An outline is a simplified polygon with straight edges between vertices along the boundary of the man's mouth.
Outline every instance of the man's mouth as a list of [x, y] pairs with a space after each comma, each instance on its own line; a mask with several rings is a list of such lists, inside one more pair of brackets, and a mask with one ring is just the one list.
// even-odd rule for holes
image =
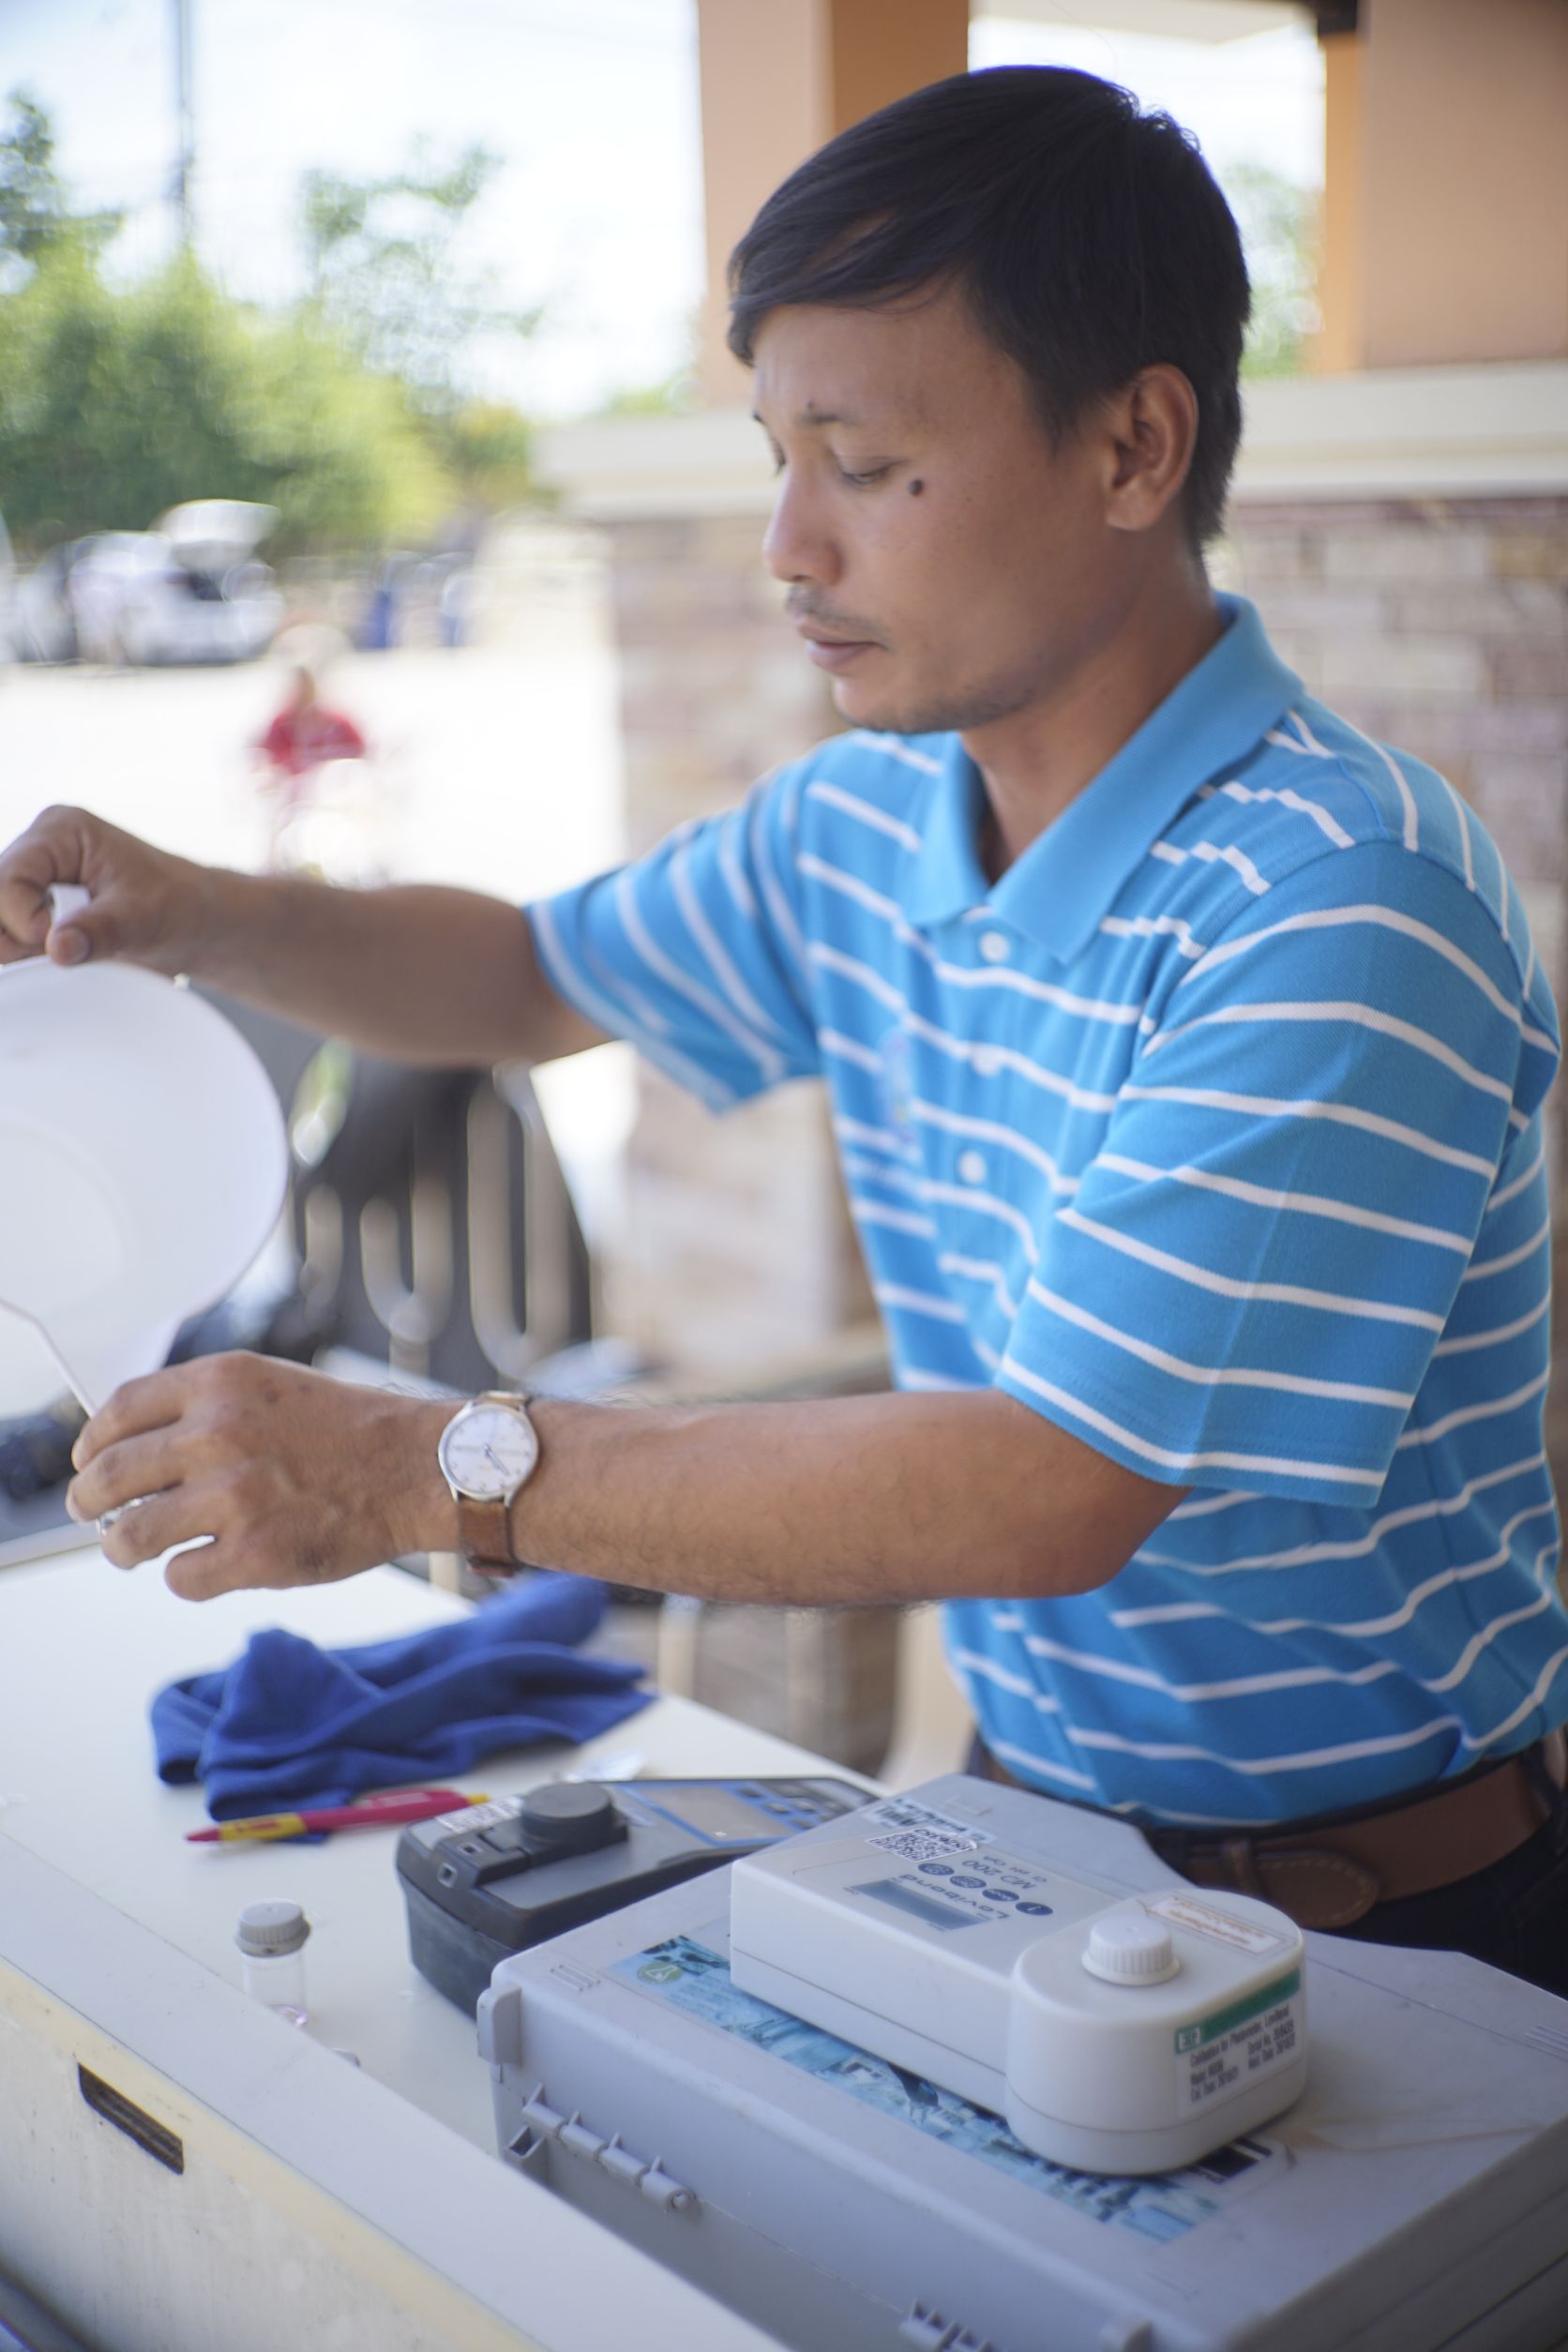
[[815, 624], [796, 622], [795, 626], [805, 643], [808, 657], [819, 666], [836, 672], [842, 671], [867, 654], [884, 649], [874, 640], [833, 635]]

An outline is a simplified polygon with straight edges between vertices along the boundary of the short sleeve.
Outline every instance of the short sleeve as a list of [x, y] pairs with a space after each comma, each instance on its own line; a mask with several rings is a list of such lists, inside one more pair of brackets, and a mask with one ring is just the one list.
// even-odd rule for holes
[[1390, 843], [1366, 843], [1320, 858], [1255, 899], [1145, 1018], [1145, 1033], [1095, 1158], [1049, 1220], [998, 1383], [1144, 1476], [1364, 1508], [1375, 1501], [1455, 1299], [1501, 1158], [1537, 1107], [1522, 1053], [1519, 972], [1493, 918], [1456, 876]]
[[792, 766], [760, 783], [740, 807], [719, 817], [682, 828], [646, 857], [526, 909], [540, 963], [559, 994], [596, 1026], [635, 1045], [648, 1059], [715, 1108], [724, 1108], [786, 1079], [817, 1075], [820, 1064], [800, 915], [794, 850], [802, 771]]

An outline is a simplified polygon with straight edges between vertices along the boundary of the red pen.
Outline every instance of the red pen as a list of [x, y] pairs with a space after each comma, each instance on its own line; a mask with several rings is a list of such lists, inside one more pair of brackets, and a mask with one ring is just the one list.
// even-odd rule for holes
[[262, 1842], [294, 1837], [310, 1832], [413, 1822], [490, 1802], [488, 1795], [440, 1787], [381, 1791], [345, 1805], [238, 1818], [186, 1833], [187, 1842]]

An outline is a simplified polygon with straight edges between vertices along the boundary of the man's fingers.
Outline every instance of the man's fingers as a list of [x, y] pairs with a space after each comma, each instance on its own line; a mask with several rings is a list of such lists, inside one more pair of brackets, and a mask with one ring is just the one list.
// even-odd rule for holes
[[30, 920], [18, 912], [7, 921], [0, 921], [0, 966], [36, 957], [43, 951], [49, 926], [48, 908], [41, 905], [37, 917]]
[[45, 952], [53, 962], [68, 965], [92, 960], [109, 960], [120, 955], [127, 947], [126, 897], [113, 883], [106, 882], [82, 904], [56, 914], [46, 937]]
[[167, 1368], [123, 1383], [81, 1430], [72, 1450], [72, 1462], [79, 1472], [85, 1470], [106, 1449], [175, 1425], [184, 1417], [210, 1377], [204, 1367], [212, 1360], [204, 1359]]
[[48, 933], [44, 950], [51, 960], [61, 965], [75, 965], [90, 960], [109, 960], [118, 952], [121, 932], [112, 905], [92, 905], [53, 925]]
[[127, 1570], [157, 1558], [174, 1545], [210, 1534], [211, 1530], [197, 1523], [203, 1515], [198, 1502], [193, 1506], [191, 1490], [180, 1488], [166, 1494], [149, 1494], [118, 1507], [118, 1515], [101, 1531], [100, 1542], [104, 1556], [113, 1566]]
[[180, 1551], [167, 1562], [163, 1573], [166, 1585], [177, 1597], [195, 1602], [206, 1601], [234, 1591], [285, 1588], [304, 1580], [282, 1566], [264, 1568], [235, 1541], [220, 1539]]
[[[101, 900], [113, 897], [114, 877], [102, 845], [113, 830], [78, 807], [54, 807], [44, 809], [26, 832], [8, 846], [0, 845], [0, 960], [46, 952], [57, 962], [82, 961], [90, 953], [113, 953], [116, 942], [113, 910], [106, 914]], [[76, 885], [88, 893], [88, 904], [52, 928], [51, 891], [61, 885]]]
[[65, 1500], [70, 1516], [85, 1524], [146, 1498], [174, 1488], [188, 1478], [194, 1466], [188, 1444], [182, 1446], [174, 1431], [162, 1429], [104, 1446], [69, 1485]]
[[55, 882], [67, 878], [59, 870], [50, 842], [35, 834], [24, 836], [0, 857], [0, 961], [8, 962], [42, 952], [52, 918], [47, 895]]

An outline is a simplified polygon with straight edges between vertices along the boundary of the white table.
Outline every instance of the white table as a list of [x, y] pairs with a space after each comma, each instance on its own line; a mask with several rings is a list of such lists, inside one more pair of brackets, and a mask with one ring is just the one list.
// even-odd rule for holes
[[[393, 1865], [396, 1828], [339, 1833], [318, 1846], [189, 1846], [183, 1833], [206, 1820], [200, 1789], [165, 1787], [156, 1776], [146, 1707], [166, 1680], [230, 1662], [254, 1629], [279, 1624], [329, 1647], [392, 1636], [463, 1614], [465, 1605], [389, 1568], [306, 1592], [234, 1594], [200, 1606], [176, 1600], [151, 1568], [124, 1575], [92, 1547], [0, 1574], [0, 1887], [10, 1840], [13, 1885], [28, 1884], [22, 1847], [125, 1920], [164, 1940], [171, 2000], [196, 2011], [220, 2011], [231, 2041], [286, 2069], [296, 2038], [251, 2002], [203, 1995], [216, 1976], [237, 1989], [242, 1975], [233, 1930], [243, 1904], [276, 1892], [299, 1899], [313, 1924], [307, 1957], [312, 2064], [295, 2068], [304, 2096], [368, 2106], [371, 2088], [324, 2054], [350, 2048], [368, 2076], [407, 2103], [402, 2117], [381, 2103], [388, 2143], [415, 2127], [408, 2107], [443, 2128], [428, 2146], [449, 2150], [441, 2170], [467, 2180], [468, 2206], [504, 2191], [517, 2224], [543, 2193], [504, 2172], [494, 2159], [487, 2071], [476, 2058], [473, 2021], [425, 1983], [408, 1961], [402, 1898]], [[820, 1757], [686, 1701], [659, 1697], [593, 1743], [508, 1751], [455, 1784], [499, 1793], [592, 1764], [595, 1757], [636, 1746], [653, 1773], [788, 1773], [835, 1771]], [[691, 2291], [549, 2199], [548, 2242], [572, 2243], [575, 2280], [586, 2229], [603, 2255], [590, 2267], [624, 2295], [627, 2262], [643, 2274], [638, 2294], [670, 2297], [670, 2319], [716, 2344], [758, 2343], [751, 2330], [708, 2305], [716, 2333], [693, 2320]], [[537, 2314], [565, 2306], [538, 2273], [539, 2291], [527, 2315], [551, 2348], [578, 2339], [548, 2330]], [[158, 1948], [143, 1937], [126, 1961], [157, 1986]], [[596, 2281], [590, 2275], [565, 2302], [588, 2323]], [[164, 2352], [202, 2344], [169, 2318]], [[286, 2142], [290, 2118], [270, 2083], [267, 2110]], [[607, 2309], [580, 2340], [616, 2344]], [[429, 2333], [411, 2344], [479, 2343], [481, 2336]], [[16, 2259], [0, 2209], [0, 2269]], [[486, 2153], [484, 2165], [453, 2146], [449, 2133]], [[490, 2312], [501, 2308], [496, 2292], [475, 2289]], [[84, 1996], [66, 1985], [59, 1998], [83, 2009]], [[0, 1913], [0, 1964], [8, 1922]]]

